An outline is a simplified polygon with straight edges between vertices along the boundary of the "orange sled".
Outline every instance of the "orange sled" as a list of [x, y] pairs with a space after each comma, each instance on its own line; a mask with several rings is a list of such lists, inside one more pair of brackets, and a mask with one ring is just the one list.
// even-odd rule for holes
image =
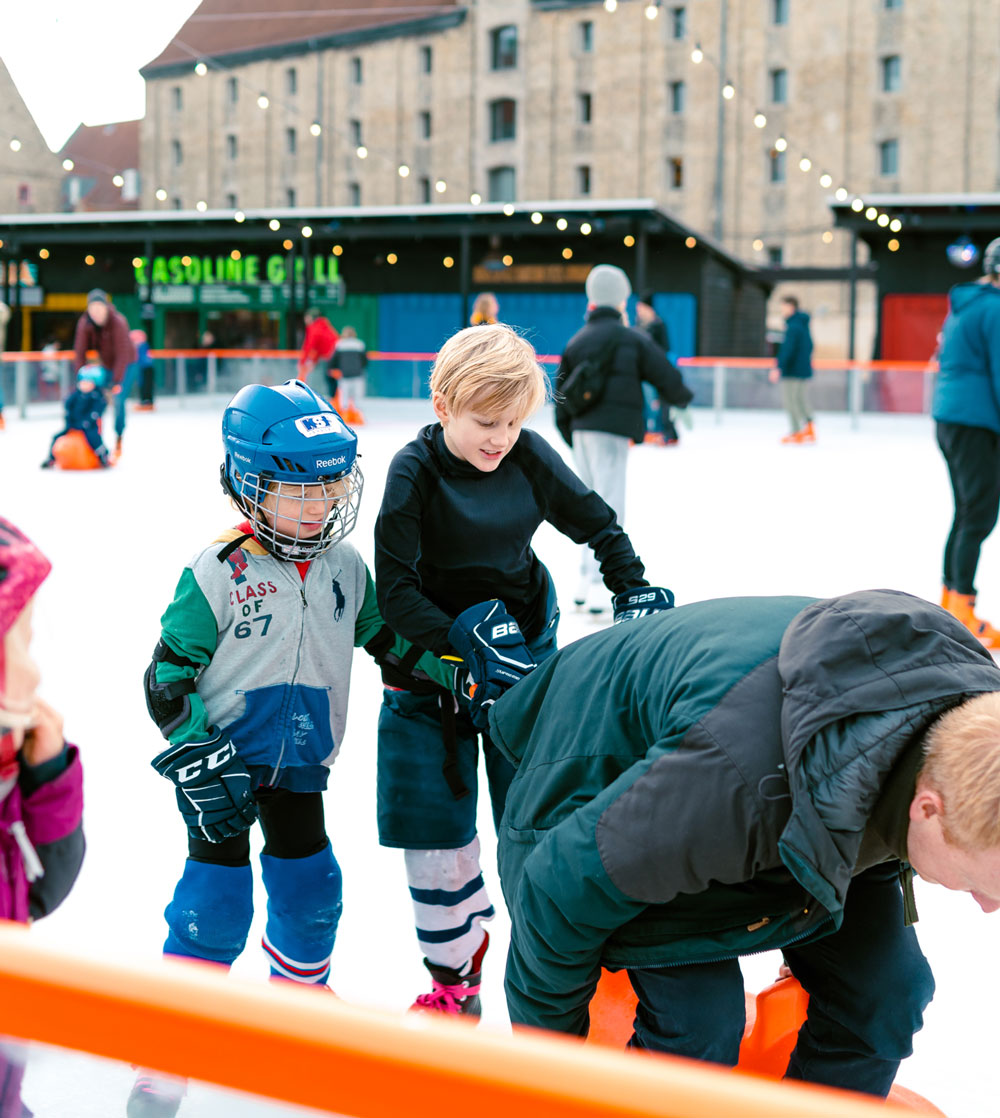
[[[737, 1066], [739, 1070], [777, 1079], [782, 1077], [795, 1044], [798, 1032], [806, 1017], [809, 997], [795, 978], [781, 978], [756, 995], [746, 994], [747, 1021]], [[632, 1034], [637, 1000], [626, 971], [609, 972], [604, 970], [590, 1005], [591, 1024], [587, 1042], [622, 1049]], [[945, 1117], [942, 1111], [920, 1096], [905, 1088], [894, 1084], [888, 1099], [898, 1106], [923, 1114]]]
[[82, 431], [73, 429], [56, 440], [52, 448], [52, 456], [59, 467], [65, 470], [80, 470], [95, 469], [100, 466], [96, 455], [86, 439]]

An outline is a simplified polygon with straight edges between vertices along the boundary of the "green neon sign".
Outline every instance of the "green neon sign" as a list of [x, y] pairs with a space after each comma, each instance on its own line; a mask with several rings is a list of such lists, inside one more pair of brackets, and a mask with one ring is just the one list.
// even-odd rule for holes
[[[281, 285], [291, 280], [288, 256], [277, 254], [262, 258], [258, 255], [243, 255], [235, 259], [230, 255], [185, 255], [137, 257], [134, 265], [135, 279], [138, 284], [199, 286], [205, 284]], [[317, 255], [311, 258], [310, 283], [333, 284], [340, 282], [337, 257]], [[294, 258], [295, 283], [305, 282], [306, 262], [300, 255]]]

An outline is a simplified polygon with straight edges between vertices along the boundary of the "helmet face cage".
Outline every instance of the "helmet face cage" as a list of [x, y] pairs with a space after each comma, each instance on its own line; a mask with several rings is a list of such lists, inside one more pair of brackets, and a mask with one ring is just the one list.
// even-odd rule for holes
[[288, 561], [308, 561], [324, 553], [347, 535], [356, 525], [363, 487], [363, 476], [356, 460], [350, 470], [340, 475], [317, 477], [304, 482], [276, 480], [265, 474], [231, 472], [234, 495], [248, 517], [256, 537], [264, 547], [278, 558]]

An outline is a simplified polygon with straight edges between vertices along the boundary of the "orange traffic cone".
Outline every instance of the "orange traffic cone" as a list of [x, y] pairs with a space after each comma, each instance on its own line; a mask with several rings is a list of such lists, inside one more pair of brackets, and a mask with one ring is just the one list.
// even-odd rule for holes
[[353, 427], [364, 425], [364, 417], [360, 410], [356, 407], [353, 401], [350, 401], [341, 413], [344, 422]]

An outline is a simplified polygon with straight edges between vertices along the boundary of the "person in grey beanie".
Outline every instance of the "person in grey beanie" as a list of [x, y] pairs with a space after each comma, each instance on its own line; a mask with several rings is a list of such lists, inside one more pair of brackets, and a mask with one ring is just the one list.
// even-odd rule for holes
[[[685, 407], [693, 397], [675, 367], [649, 337], [627, 327], [624, 317], [632, 286], [624, 270], [604, 263], [591, 269], [585, 287], [588, 304], [586, 323], [569, 341], [562, 355], [555, 386], [555, 421], [560, 434], [572, 449], [577, 474], [615, 510], [619, 523], [624, 522], [627, 458], [630, 442], [642, 443], [645, 429], [642, 383], [647, 381], [658, 392], [662, 407]], [[611, 607], [597, 564], [588, 549], [584, 549], [579, 586], [573, 602], [596, 615]], [[582, 394], [576, 389], [586, 379], [588, 391]]]

